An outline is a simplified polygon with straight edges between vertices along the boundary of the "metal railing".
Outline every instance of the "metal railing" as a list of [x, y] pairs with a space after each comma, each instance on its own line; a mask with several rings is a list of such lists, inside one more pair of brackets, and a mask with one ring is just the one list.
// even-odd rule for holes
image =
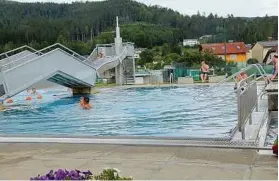
[[[207, 91], [202, 90], [202, 92], [197, 91], [196, 94], [195, 96], [194, 94], [194, 100], [199, 100], [204, 98], [199, 95], [204, 95], [204, 92], [206, 92], [206, 96], [209, 97], [211, 96], [215, 88], [219, 87], [219, 86], [223, 85], [231, 80], [235, 80], [233, 81], [238, 85], [240, 85], [241, 84], [236, 82], [238, 81], [234, 78], [242, 72], [246, 71], [254, 67], [257, 69], [260, 75], [260, 76], [255, 79], [256, 81], [263, 78], [265, 82], [266, 86], [270, 80], [270, 77], [268, 77], [265, 71], [262, 66], [263, 65], [257, 64], [253, 64], [251, 65], [250, 65], [241, 70], [242, 71], [237, 72], [221, 81], [219, 83], [212, 85], [209, 86], [206, 90]], [[231, 91], [233, 92], [229, 92], [228, 95], [233, 93], [237, 91]], [[222, 96], [224, 97], [228, 96], [226, 95]]]
[[75, 58], [82, 62], [83, 62], [87, 59], [86, 58], [82, 56], [70, 49], [59, 43], [57, 43], [37, 51], [27, 55], [19, 58], [1, 66], [0, 69], [3, 71], [8, 70], [14, 67], [29, 61], [30, 59], [37, 58], [33, 56], [35, 55], [39, 56], [47, 53], [51, 51], [56, 49], [60, 49], [67, 53], [71, 55]]
[[[237, 100], [238, 120], [238, 129], [242, 136], [242, 139], [245, 139], [245, 126], [248, 121], [249, 121], [249, 125], [252, 125], [252, 114], [254, 110], [258, 111], [258, 100], [257, 87], [256, 76], [253, 74], [247, 78], [240, 81], [239, 84], [242, 85], [237, 90]], [[254, 80], [250, 82], [246, 82], [250, 77], [254, 77]]]
[[8, 58], [13, 55], [17, 54], [17, 52], [21, 52], [25, 50], [30, 50], [32, 52], [38, 51], [37, 50], [27, 45], [25, 45], [20, 47], [19, 47], [15, 49], [5, 52], [0, 54], [0, 63], [2, 59], [4, 59]]

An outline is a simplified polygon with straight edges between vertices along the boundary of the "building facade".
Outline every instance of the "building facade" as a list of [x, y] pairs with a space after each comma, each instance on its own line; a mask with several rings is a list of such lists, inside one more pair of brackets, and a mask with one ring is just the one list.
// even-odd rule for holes
[[199, 39], [184, 39], [183, 42], [183, 46], [188, 46], [192, 47], [200, 44], [198, 40]]
[[247, 57], [248, 49], [245, 44], [244, 42], [231, 42], [229, 43], [222, 43], [206, 44], [202, 44], [201, 47], [201, 51], [206, 52], [206, 51], [210, 52], [227, 61], [228, 62], [232, 62], [237, 63], [238, 66], [243, 67], [241, 66], [246, 66]]
[[263, 61], [265, 57], [269, 51], [270, 50], [274, 47], [278, 45], [278, 40], [274, 41], [260, 41], [255, 44], [252, 49], [252, 58], [258, 59], [259, 63], [263, 63]]

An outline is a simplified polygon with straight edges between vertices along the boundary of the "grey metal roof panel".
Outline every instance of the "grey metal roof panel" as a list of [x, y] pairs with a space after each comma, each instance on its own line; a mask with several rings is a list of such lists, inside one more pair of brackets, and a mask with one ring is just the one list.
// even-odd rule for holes
[[259, 41], [258, 43], [264, 47], [273, 47], [278, 45], [278, 40], [274, 41]]

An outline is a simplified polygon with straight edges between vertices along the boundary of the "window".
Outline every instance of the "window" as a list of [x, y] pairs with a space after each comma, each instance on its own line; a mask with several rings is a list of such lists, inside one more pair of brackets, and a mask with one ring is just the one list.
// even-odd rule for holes
[[230, 59], [232, 60], [236, 60], [236, 55], [232, 54], [231, 56], [230, 54]]

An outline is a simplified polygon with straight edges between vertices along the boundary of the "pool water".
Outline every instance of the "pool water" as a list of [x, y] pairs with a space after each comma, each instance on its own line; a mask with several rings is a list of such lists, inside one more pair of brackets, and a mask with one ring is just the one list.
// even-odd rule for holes
[[78, 103], [79, 96], [72, 97], [70, 92], [65, 89], [48, 89], [37, 91], [42, 94], [43, 98], [42, 100], [35, 99], [29, 102], [25, 101], [26, 91], [18, 95], [13, 98], [15, 102], [11, 107], [12, 109], [0, 112], [0, 133], [6, 135], [48, 135], [61, 136], [65, 135], [72, 136], [142, 136], [175, 137], [225, 137], [229, 136], [230, 132], [237, 124], [236, 94], [231, 93], [233, 88], [230, 86], [221, 86], [208, 93], [208, 86], [189, 86], [185, 87], [145, 88], [137, 88], [125, 89], [113, 88], [103, 89], [101, 93], [89, 96], [94, 109], [88, 110], [81, 109]]
[[275, 139], [276, 140], [278, 132], [278, 118], [274, 118], [270, 120], [269, 124], [269, 128], [267, 134], [265, 145], [267, 147], [272, 147], [274, 143]]

